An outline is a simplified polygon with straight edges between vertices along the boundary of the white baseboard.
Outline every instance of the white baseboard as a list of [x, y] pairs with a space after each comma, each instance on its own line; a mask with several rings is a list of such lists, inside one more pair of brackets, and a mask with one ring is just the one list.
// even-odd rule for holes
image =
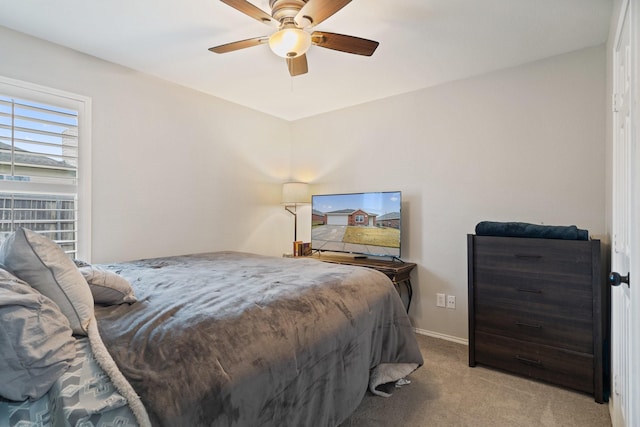
[[418, 334], [424, 335], [441, 339], [461, 344], [468, 345], [468, 339], [465, 339], [435, 332], [422, 329], [418, 328], [414, 328], [414, 331]]

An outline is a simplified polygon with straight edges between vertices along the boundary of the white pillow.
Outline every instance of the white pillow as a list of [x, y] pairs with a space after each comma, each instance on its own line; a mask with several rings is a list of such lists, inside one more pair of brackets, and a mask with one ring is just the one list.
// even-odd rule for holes
[[89, 286], [73, 262], [56, 243], [47, 238], [28, 229], [19, 228], [6, 239], [0, 248], [0, 260], [12, 273], [55, 302], [68, 319], [74, 334], [81, 335], [87, 335], [88, 323], [93, 316], [94, 308], [94, 302]]
[[77, 267], [89, 285], [95, 304], [101, 304], [110, 305], [128, 303], [132, 303], [137, 301], [130, 283], [127, 279], [113, 272], [100, 267], [87, 264]]

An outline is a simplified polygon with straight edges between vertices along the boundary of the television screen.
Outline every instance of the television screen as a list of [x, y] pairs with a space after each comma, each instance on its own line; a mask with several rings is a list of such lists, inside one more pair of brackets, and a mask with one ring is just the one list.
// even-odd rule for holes
[[372, 192], [345, 194], [312, 195], [312, 215], [311, 246], [313, 250], [339, 252], [378, 256], [399, 257], [401, 252], [401, 191], [391, 192]]

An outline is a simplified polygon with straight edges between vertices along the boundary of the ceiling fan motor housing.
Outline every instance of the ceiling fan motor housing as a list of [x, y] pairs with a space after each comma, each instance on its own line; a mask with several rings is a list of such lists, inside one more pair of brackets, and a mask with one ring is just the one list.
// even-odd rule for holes
[[[293, 19], [307, 2], [304, 0], [270, 0], [269, 2], [271, 9], [271, 16], [282, 24], [284, 24], [284, 21], [293, 21]], [[307, 25], [311, 24], [311, 19], [307, 17], [308, 24]]]

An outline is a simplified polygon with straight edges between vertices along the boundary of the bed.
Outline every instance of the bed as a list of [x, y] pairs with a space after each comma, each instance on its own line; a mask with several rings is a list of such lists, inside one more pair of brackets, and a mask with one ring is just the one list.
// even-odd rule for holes
[[[323, 263], [312, 259], [270, 257], [238, 252], [214, 252], [87, 267], [118, 278], [131, 286], [129, 301], [110, 304], [96, 304], [85, 326], [93, 355], [106, 374], [104, 378], [113, 391], [108, 401], [127, 402], [108, 411], [128, 411], [135, 419], [132, 425], [179, 426], [337, 426], [353, 412], [367, 391], [388, 397], [380, 386], [399, 381], [424, 363], [408, 317], [392, 282], [383, 274], [371, 269]], [[23, 402], [9, 402], [0, 400], [0, 426], [2, 411]], [[42, 398], [55, 401], [55, 386]]]

